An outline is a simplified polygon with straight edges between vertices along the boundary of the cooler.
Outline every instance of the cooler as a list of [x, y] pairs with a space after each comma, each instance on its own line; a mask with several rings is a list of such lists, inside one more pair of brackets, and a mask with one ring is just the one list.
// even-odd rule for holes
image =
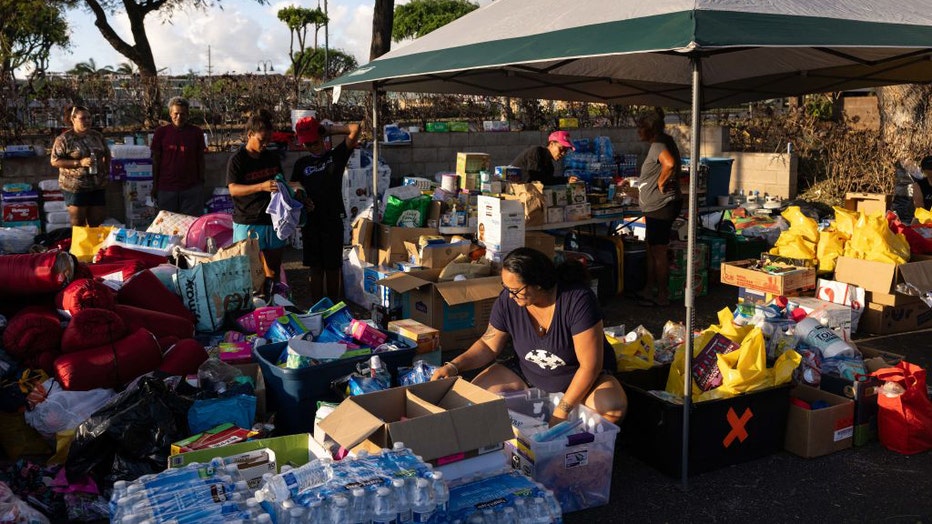
[[[288, 369], [280, 367], [275, 364], [280, 354], [287, 346], [287, 342], [279, 342], [258, 347], [253, 350], [253, 357], [260, 367], [265, 381], [267, 393], [267, 408], [269, 412], [276, 412], [275, 422], [278, 434], [312, 433], [318, 401], [340, 402], [342, 398], [329, 387], [332, 381], [350, 374], [356, 371], [356, 365], [369, 359], [370, 355], [351, 357], [300, 369]], [[416, 351], [416, 346], [414, 342], [389, 332], [387, 341], [405, 349], [377, 354], [391, 373], [393, 385], [397, 385], [398, 367], [410, 366]]]
[[[619, 428], [584, 406], [578, 406], [575, 416], [584, 420], [583, 425], [570, 435], [550, 441], [538, 442], [522, 433], [520, 429], [514, 428], [516, 438], [505, 443], [505, 452], [510, 458], [513, 467], [554, 491], [564, 513], [605, 505], [609, 502], [614, 457], [615, 441]], [[514, 394], [504, 395], [509, 412], [549, 420], [554, 404], [555, 395], [550, 395], [538, 389], [531, 389]]]

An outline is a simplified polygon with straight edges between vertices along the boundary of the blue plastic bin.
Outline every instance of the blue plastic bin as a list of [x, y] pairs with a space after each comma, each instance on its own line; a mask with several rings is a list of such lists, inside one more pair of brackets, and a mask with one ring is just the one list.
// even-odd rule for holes
[[[712, 206], [717, 206], [717, 197], [729, 195], [730, 181], [734, 158], [712, 157], [700, 157], [700, 164], [707, 166], [708, 170], [706, 185], [706, 201], [705, 205]], [[682, 163], [684, 167], [689, 167], [690, 158], [682, 158]]]
[[[261, 346], [253, 350], [253, 357], [260, 367], [265, 381], [267, 394], [267, 410], [276, 412], [275, 423], [277, 433], [281, 435], [313, 431], [314, 420], [318, 401], [340, 402], [342, 398], [332, 391], [330, 385], [333, 380], [343, 377], [355, 371], [357, 364], [368, 360], [370, 355], [365, 355], [343, 359], [301, 369], [285, 369], [274, 364], [287, 345], [287, 341]], [[416, 353], [415, 343], [394, 333], [389, 333], [389, 342], [405, 348], [395, 351], [379, 353], [380, 358], [391, 373], [393, 386], [397, 384], [397, 369], [402, 366], [410, 366]]]

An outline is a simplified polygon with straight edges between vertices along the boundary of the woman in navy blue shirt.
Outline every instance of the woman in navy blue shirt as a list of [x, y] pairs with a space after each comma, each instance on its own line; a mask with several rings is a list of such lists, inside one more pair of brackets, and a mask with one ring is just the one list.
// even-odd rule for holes
[[[564, 392], [563, 398], [554, 411], [550, 424], [555, 424], [565, 419], [575, 406], [581, 403], [598, 412], [609, 421], [618, 423], [627, 411], [627, 398], [622, 387], [612, 374], [616, 366], [614, 353], [604, 336], [602, 317], [595, 295], [585, 283], [585, 272], [582, 267], [565, 264], [557, 268], [548, 256], [536, 250], [527, 247], [514, 250], [503, 261], [502, 274], [503, 290], [493, 306], [488, 329], [467, 351], [446, 363], [434, 375], [434, 379], [447, 377], [491, 364], [474, 378], [473, 383], [493, 392], [518, 391], [532, 386], [551, 393]], [[519, 363], [516, 369], [494, 362], [510, 337]]]

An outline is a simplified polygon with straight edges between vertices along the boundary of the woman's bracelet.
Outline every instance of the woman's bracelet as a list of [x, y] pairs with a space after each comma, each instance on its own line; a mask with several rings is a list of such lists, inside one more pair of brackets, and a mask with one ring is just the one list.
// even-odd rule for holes
[[443, 366], [448, 366], [452, 367], [454, 371], [454, 375], [459, 375], [459, 370], [457, 366], [450, 361], [448, 361], [443, 363]]

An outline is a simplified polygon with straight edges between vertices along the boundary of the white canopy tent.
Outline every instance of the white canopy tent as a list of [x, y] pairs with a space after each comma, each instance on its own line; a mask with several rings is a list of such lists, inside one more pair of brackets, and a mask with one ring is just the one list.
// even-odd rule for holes
[[[342, 89], [384, 92], [452, 93], [692, 108], [690, 172], [697, 173], [701, 110], [778, 97], [907, 83], [932, 82], [932, 9], [927, 0], [656, 0], [649, 2], [630, 0], [497, 0], [321, 87], [334, 89], [335, 100]], [[685, 300], [687, 333], [693, 332], [695, 299], [692, 255], [695, 246], [697, 177], [690, 177], [687, 283]], [[686, 486], [691, 382], [687, 372], [684, 405], [682, 479]], [[687, 340], [686, 369], [691, 369], [692, 339]]]

